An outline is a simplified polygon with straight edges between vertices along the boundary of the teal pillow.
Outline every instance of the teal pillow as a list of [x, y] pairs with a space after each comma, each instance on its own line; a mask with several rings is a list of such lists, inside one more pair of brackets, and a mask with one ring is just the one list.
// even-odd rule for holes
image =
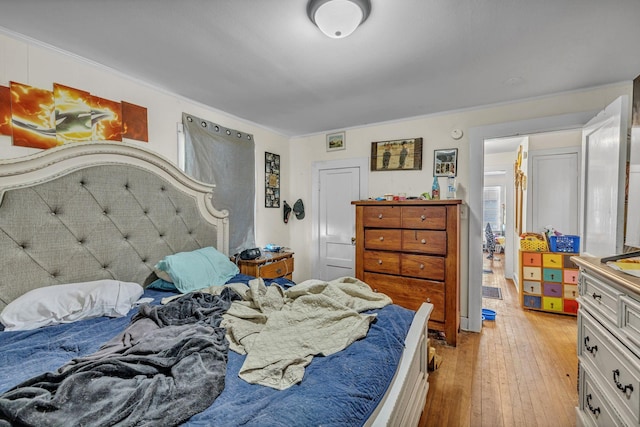
[[171, 291], [176, 292], [177, 290], [174, 284], [170, 282], [166, 281], [162, 279], [158, 279], [150, 283], [147, 287], [147, 289], [153, 289], [167, 291]]
[[167, 256], [155, 265], [156, 269], [166, 272], [171, 278], [176, 289], [182, 293], [186, 293], [212, 286], [224, 285], [229, 280], [239, 273], [238, 267], [228, 259], [229, 258], [212, 247], [207, 247], [189, 252], [182, 252]]

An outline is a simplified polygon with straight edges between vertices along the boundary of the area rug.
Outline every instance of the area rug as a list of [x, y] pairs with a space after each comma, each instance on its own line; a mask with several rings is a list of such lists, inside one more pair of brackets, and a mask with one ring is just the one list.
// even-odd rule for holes
[[501, 288], [496, 287], [482, 286], [482, 297], [484, 298], [497, 299], [502, 299], [502, 297]]

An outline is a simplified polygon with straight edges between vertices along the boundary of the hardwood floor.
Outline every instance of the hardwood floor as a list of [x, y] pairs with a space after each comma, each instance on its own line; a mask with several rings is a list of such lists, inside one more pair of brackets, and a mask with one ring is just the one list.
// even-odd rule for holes
[[503, 300], [483, 298], [483, 307], [497, 311], [495, 321], [484, 320], [482, 333], [461, 332], [457, 347], [448, 347], [443, 340], [431, 339], [432, 345], [443, 359], [440, 367], [429, 375], [430, 386], [425, 407], [419, 426], [428, 426], [551, 426], [555, 427], [575, 426], [575, 408], [577, 399], [576, 317], [524, 310], [520, 306], [519, 295], [513, 282], [504, 278], [502, 256], [496, 254], [497, 260], [485, 260], [484, 268], [493, 270], [492, 274], [483, 274], [483, 285], [502, 288]]

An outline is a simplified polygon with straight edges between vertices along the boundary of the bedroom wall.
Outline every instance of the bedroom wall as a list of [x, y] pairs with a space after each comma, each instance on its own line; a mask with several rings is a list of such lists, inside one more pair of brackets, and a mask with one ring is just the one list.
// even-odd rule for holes
[[[631, 82], [518, 102], [412, 118], [346, 129], [346, 150], [326, 152], [326, 133], [289, 138], [242, 119], [164, 91], [105, 67], [51, 48], [38, 42], [23, 39], [17, 35], [0, 32], [0, 85], [7, 85], [11, 80], [43, 88], [51, 88], [54, 82], [85, 90], [108, 99], [123, 100], [146, 107], [148, 111], [149, 144], [130, 141], [126, 143], [141, 144], [163, 155], [173, 161], [177, 161], [176, 126], [185, 111], [220, 124], [254, 134], [256, 145], [256, 227], [258, 244], [275, 243], [290, 246], [296, 253], [294, 280], [301, 281], [312, 277], [312, 241], [313, 207], [311, 203], [311, 174], [313, 162], [370, 156], [371, 142], [393, 139], [423, 137], [423, 169], [419, 171], [369, 173], [369, 196], [374, 197], [389, 192], [403, 192], [413, 196], [431, 189], [433, 150], [443, 148], [458, 148], [458, 197], [468, 202], [469, 164], [478, 159], [469, 159], [468, 129], [501, 123], [577, 112], [598, 111], [621, 94], [631, 95], [632, 86]], [[306, 220], [292, 221], [286, 226], [282, 220], [282, 209], [264, 209], [264, 151], [281, 154], [282, 169], [281, 200], [295, 200], [300, 198], [305, 202]], [[461, 316], [467, 316], [468, 276], [468, 214], [462, 219], [461, 276]], [[12, 146], [10, 138], [0, 136], [0, 158], [10, 158], [29, 154], [32, 150]], [[465, 135], [459, 140], [451, 139], [451, 130], [461, 128]]]
[[[264, 151], [281, 154], [282, 176], [286, 178], [289, 161], [288, 138], [252, 123], [159, 89], [102, 66], [34, 42], [20, 39], [0, 32], [0, 85], [7, 86], [11, 80], [44, 89], [53, 89], [54, 82], [90, 92], [95, 95], [116, 101], [123, 100], [148, 108], [149, 143], [127, 140], [126, 143], [140, 145], [159, 153], [175, 163], [177, 159], [177, 123], [181, 122], [181, 116], [183, 111], [254, 135], [256, 147], [256, 182], [258, 187], [256, 205], [256, 238], [258, 244], [263, 245], [269, 242], [289, 242], [289, 229], [283, 224], [281, 209], [264, 209]], [[0, 158], [12, 158], [26, 155], [39, 150], [13, 146], [10, 137], [0, 135]], [[283, 199], [288, 199], [288, 179], [281, 183]]]
[[[418, 137], [423, 137], [423, 167], [421, 171], [401, 171], [373, 172], [369, 174], [369, 197], [376, 197], [388, 192], [393, 193], [403, 192], [409, 195], [417, 195], [430, 189], [433, 178], [433, 150], [444, 148], [458, 148], [458, 197], [469, 203], [469, 164], [481, 160], [469, 158], [468, 129], [502, 123], [580, 112], [597, 112], [622, 94], [631, 96], [632, 84], [627, 82], [586, 90], [543, 97], [518, 102], [412, 118], [362, 127], [346, 129], [346, 150], [326, 152], [325, 133], [291, 138], [290, 157], [297, 159], [290, 166], [290, 193], [305, 200], [311, 200], [311, 175], [313, 162], [370, 156], [371, 142]], [[296, 279], [306, 279], [311, 277], [313, 264], [311, 259], [313, 247], [316, 243], [311, 241], [313, 218], [313, 206], [306, 206], [308, 220], [290, 223], [291, 245], [296, 253]], [[462, 218], [461, 271], [461, 315], [465, 318], [468, 314], [469, 281], [468, 268], [468, 214]], [[451, 131], [458, 128], [465, 133], [459, 141], [451, 138]], [[440, 184], [442, 189], [444, 179]]]

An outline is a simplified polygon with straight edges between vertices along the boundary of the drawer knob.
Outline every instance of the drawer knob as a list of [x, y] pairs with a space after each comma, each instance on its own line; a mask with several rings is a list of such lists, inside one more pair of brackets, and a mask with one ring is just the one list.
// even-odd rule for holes
[[384, 262], [380, 259], [378, 261], [379, 266], [380, 265]]
[[422, 244], [426, 244], [426, 239], [422, 239], [421, 242]]
[[276, 272], [278, 275], [282, 274], [282, 269], [280, 268], [279, 267], [276, 271]]
[[593, 293], [592, 296], [593, 299], [596, 300], [601, 300], [602, 296], [599, 294], [597, 294]]
[[587, 351], [593, 355], [597, 352], [598, 348], [597, 345], [591, 346], [587, 345], [589, 344], [589, 338], [588, 336], [584, 338], [584, 346]]
[[422, 271], [424, 268], [424, 264], [420, 264], [419, 267]]
[[633, 391], [633, 387], [632, 384], [622, 385], [619, 381], [620, 370], [616, 369], [612, 371], [613, 373], [613, 380], [616, 385], [616, 387], [629, 397]]
[[382, 236], [380, 236], [379, 239], [380, 241], [384, 241], [384, 237]]
[[426, 217], [423, 213], [423, 216], [422, 214], [420, 218], [423, 222], [426, 218]]
[[600, 408], [598, 407], [594, 408], [591, 404], [592, 395], [590, 394], [589, 393], [586, 397], [586, 402], [589, 409], [594, 415], [599, 415], [600, 413]]
[[378, 216], [379, 219], [382, 219], [383, 218], [383, 214], [381, 212]]

